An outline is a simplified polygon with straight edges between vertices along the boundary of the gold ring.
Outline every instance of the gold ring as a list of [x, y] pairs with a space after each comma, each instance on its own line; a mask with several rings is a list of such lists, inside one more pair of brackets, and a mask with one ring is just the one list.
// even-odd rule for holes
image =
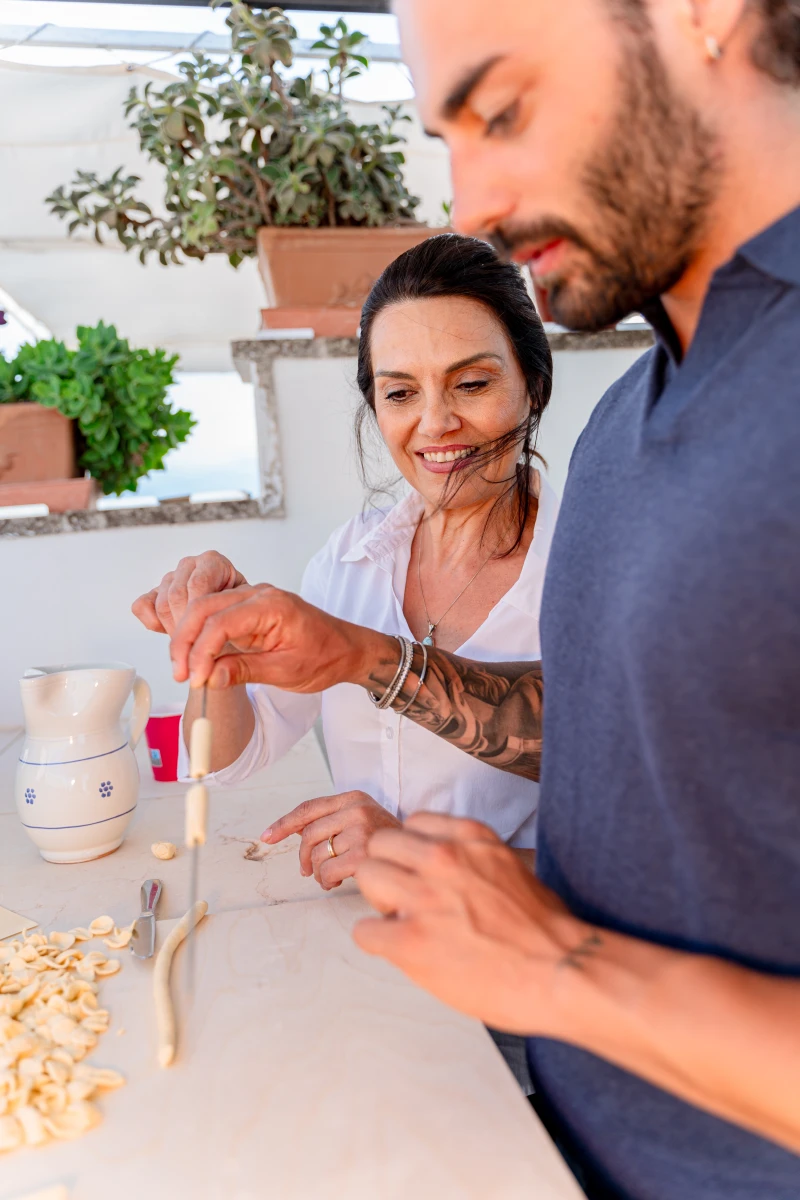
[[327, 839], [327, 843], [329, 855], [332, 858], [337, 856], [337, 853], [334, 848], [333, 843], [333, 835]]

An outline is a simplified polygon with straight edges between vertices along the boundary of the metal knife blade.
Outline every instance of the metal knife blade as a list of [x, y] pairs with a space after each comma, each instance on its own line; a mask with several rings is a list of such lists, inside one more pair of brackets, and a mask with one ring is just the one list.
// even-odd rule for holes
[[161, 881], [156, 879], [146, 880], [141, 889], [141, 896], [142, 912], [134, 923], [132, 938], [130, 945], [131, 951], [135, 956], [144, 959], [151, 957], [155, 951], [156, 928], [155, 910], [161, 894], [162, 886]]

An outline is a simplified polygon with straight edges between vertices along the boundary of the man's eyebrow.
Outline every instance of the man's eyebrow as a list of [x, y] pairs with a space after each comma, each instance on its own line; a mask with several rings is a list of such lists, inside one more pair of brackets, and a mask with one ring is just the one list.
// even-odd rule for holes
[[441, 117], [448, 122], [456, 119], [468, 101], [472, 93], [485, 76], [504, 56], [500, 55], [493, 55], [465, 72], [446, 97], [440, 109]]

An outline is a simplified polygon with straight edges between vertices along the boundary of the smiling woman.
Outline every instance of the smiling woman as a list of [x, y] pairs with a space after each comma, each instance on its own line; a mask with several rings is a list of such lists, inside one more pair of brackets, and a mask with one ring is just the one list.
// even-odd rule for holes
[[[461, 653], [476, 664], [494, 660], [531, 661], [540, 657], [539, 610], [545, 567], [557, 509], [555, 494], [532, 464], [538, 422], [551, 394], [552, 364], [547, 338], [516, 266], [500, 261], [488, 243], [446, 233], [429, 239], [394, 260], [375, 284], [363, 310], [357, 377], [363, 400], [358, 416], [359, 433], [371, 422], [410, 489], [395, 506], [356, 516], [334, 534], [307, 567], [301, 589], [304, 600], [335, 616], [397, 636], [408, 665], [412, 640]], [[261, 835], [272, 844], [301, 833], [300, 870], [329, 890], [353, 875], [363, 861], [371, 834], [421, 810], [476, 818], [489, 824], [503, 840], [524, 851], [534, 849], [538, 784], [494, 768], [390, 708], [387, 702], [352, 684], [340, 684], [321, 694], [299, 694], [257, 683], [207, 692], [207, 713], [215, 729], [212, 782], [235, 784], [284, 755], [321, 715], [336, 795], [306, 801]], [[133, 609], [148, 628], [171, 634], [193, 598], [240, 587], [246, 580], [227, 559], [214, 552], [182, 560], [158, 587], [137, 601]], [[530, 1086], [519, 1038], [500, 1046], [525, 1090]], [[185, 743], [199, 710], [197, 693], [191, 693], [184, 718], [181, 774], [189, 774]]]
[[[532, 464], [537, 424], [550, 396], [552, 365], [547, 338], [516, 266], [501, 262], [487, 243], [449, 233], [429, 239], [395, 260], [376, 283], [363, 311], [357, 380], [364, 400], [358, 427], [371, 422], [410, 488], [396, 505], [360, 514], [336, 531], [306, 569], [302, 597], [327, 612], [384, 632], [459, 652], [476, 661], [539, 658], [538, 616], [544, 569], [557, 508], [555, 494]], [[235, 783], [286, 753], [320, 715], [337, 795], [311, 802], [273, 826], [269, 841], [302, 831], [301, 869], [329, 889], [356, 872], [371, 832], [420, 809], [475, 817], [489, 823], [503, 839], [528, 850], [534, 847], [538, 785], [493, 769], [386, 707], [375, 707], [362, 687], [342, 684], [323, 694], [301, 695], [258, 684], [208, 692], [208, 713], [216, 730], [211, 782]], [[171, 633], [191, 599], [243, 585], [243, 576], [220, 554], [185, 559], [133, 607], [150, 629]], [[198, 706], [191, 697], [183, 722], [187, 737]]]

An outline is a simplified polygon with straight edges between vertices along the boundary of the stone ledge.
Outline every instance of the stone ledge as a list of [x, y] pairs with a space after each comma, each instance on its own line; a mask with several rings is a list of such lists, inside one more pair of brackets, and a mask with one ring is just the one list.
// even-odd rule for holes
[[0, 539], [6, 540], [66, 533], [132, 527], [189, 524], [205, 522], [280, 517], [284, 515], [282, 508], [265, 506], [255, 499], [199, 503], [179, 502], [150, 507], [112, 509], [103, 511], [89, 510], [50, 514], [41, 516], [0, 519]]
[[[358, 338], [315, 338], [311, 339], [240, 339], [231, 344], [233, 358], [241, 372], [245, 363], [254, 364], [264, 392], [266, 414], [260, 439], [270, 445], [260, 445], [263, 499], [198, 503], [168, 503], [154, 507], [54, 513], [45, 516], [0, 519], [0, 541], [86, 531], [252, 519], [279, 518], [284, 515], [282, 470], [280, 459], [271, 370], [274, 360], [279, 358], [316, 359], [357, 358]], [[606, 330], [595, 334], [554, 331], [547, 334], [553, 352], [570, 350], [591, 351], [610, 349], [648, 349], [655, 340], [651, 329]]]
[[553, 352], [570, 350], [591, 351], [606, 349], [646, 349], [654, 345], [655, 339], [651, 327], [644, 327], [620, 330], [614, 329], [590, 334], [568, 331], [548, 332], [548, 341]]
[[[355, 338], [309, 338], [305, 339], [242, 339], [231, 342], [232, 355], [234, 359], [269, 362], [277, 358], [289, 358], [306, 359], [357, 357], [359, 340]], [[577, 332], [559, 331], [547, 332], [552, 352], [567, 350], [591, 351], [601, 349], [646, 349], [654, 344], [654, 335], [649, 327], [638, 329], [612, 329], [591, 334]]]

